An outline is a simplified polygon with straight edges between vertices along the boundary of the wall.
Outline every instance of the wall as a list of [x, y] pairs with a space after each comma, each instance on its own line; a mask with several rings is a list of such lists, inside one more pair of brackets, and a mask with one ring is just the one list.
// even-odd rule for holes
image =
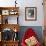
[[[28, 26], [43, 26], [43, 19], [44, 15], [43, 17], [43, 11], [42, 0], [33, 0], [35, 1], [31, 0], [30, 1], [28, 0], [26, 2], [26, 0], [21, 3], [21, 8], [19, 9], [23, 8], [22, 9], [20, 12], [20, 18], [19, 19], [22, 26], [24, 25], [25, 27], [25, 25]], [[25, 7], [37, 7], [37, 21], [25, 21]], [[21, 17], [21, 21], [20, 19]], [[21, 12], [22, 12], [22, 13], [21, 14]]]
[[[19, 16], [20, 14], [19, 18], [19, 22], [20, 26], [43, 26], [44, 25], [43, 20], [44, 20], [43, 9], [43, 5], [42, 4], [43, 0], [20, 0], [22, 1], [18, 0], [17, 1], [18, 4], [16, 5], [19, 6], [20, 10], [19, 8]], [[25, 21], [25, 7], [37, 7], [37, 21]], [[2, 7], [6, 6], [5, 7], [9, 6], [8, 7], [12, 6], [16, 6], [15, 5], [14, 1], [16, 0], [8, 0], [10, 1], [6, 0], [0, 0], [0, 6]]]

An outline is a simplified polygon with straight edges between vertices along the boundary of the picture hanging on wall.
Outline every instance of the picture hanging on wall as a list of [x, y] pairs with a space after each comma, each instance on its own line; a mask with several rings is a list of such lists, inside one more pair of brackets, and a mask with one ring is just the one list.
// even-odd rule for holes
[[25, 20], [28, 21], [36, 21], [37, 19], [37, 8], [35, 7], [26, 7], [25, 10]]

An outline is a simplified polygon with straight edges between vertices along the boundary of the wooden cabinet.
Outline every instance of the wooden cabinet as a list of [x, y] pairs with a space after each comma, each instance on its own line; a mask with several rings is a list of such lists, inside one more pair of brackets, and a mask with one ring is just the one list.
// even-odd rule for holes
[[[9, 24], [10, 23], [10, 21], [13, 21], [14, 20], [15, 23], [13, 23], [13, 24], [17, 24], [18, 23], [18, 16], [19, 16], [19, 7], [0, 7], [0, 20], [1, 22], [0, 22], [1, 24], [6, 24], [6, 23]], [[12, 18], [14, 18], [13, 20]], [[16, 20], [15, 19], [16, 18]], [[11, 24], [12, 24], [12, 23]]]
[[[19, 39], [17, 39], [18, 37], [17, 35], [18, 35], [18, 32], [19, 32], [19, 23], [18, 23], [18, 17], [19, 17], [19, 7], [0, 7], [0, 32], [2, 33], [0, 35], [1, 35], [1, 38], [0, 39], [2, 40], [0, 41], [0, 46], [18, 46], [18, 41], [19, 41]], [[8, 35], [6, 36], [6, 35]], [[6, 34], [5, 34], [6, 33]], [[11, 37], [11, 38], [10, 38]], [[17, 38], [16, 37], [17, 37]]]
[[18, 42], [20, 41], [7, 41], [3, 42], [0, 42], [0, 46], [18, 46]]
[[4, 41], [6, 42], [2, 42], [3, 46], [18, 46], [18, 41]]

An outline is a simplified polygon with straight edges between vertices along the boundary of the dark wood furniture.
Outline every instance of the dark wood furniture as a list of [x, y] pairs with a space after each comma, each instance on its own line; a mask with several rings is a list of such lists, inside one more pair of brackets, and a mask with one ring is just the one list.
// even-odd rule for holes
[[[1, 46], [18, 46], [19, 40], [14, 39], [16, 40], [11, 40], [13, 39], [6, 41], [8, 40], [4, 40], [2, 36], [2, 32], [6, 32], [4, 31], [3, 30], [7, 28], [10, 29], [16, 33], [17, 32], [19, 32], [19, 28], [20, 30], [18, 22], [19, 12], [19, 7], [0, 7], [0, 28], [1, 36], [0, 40], [1, 38], [0, 45]], [[7, 16], [8, 18], [9, 16], [13, 16], [16, 17], [17, 16], [16, 20], [17, 18], [17, 20], [15, 24], [9, 24]], [[6, 19], [5, 20], [5, 18], [6, 18]], [[2, 41], [2, 39], [3, 39], [3, 40]]]
[[18, 46], [18, 41], [4, 41], [6, 42], [2, 42], [3, 46]]

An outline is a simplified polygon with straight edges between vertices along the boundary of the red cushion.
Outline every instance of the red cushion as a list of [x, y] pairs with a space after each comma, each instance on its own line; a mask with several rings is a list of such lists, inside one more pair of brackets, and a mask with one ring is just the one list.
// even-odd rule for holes
[[26, 46], [25, 39], [29, 39], [27, 38], [34, 36], [36, 37], [37, 36], [33, 29], [32, 28], [28, 28], [25, 33], [23, 38], [22, 39], [22, 44], [21, 42], [22, 46]]

